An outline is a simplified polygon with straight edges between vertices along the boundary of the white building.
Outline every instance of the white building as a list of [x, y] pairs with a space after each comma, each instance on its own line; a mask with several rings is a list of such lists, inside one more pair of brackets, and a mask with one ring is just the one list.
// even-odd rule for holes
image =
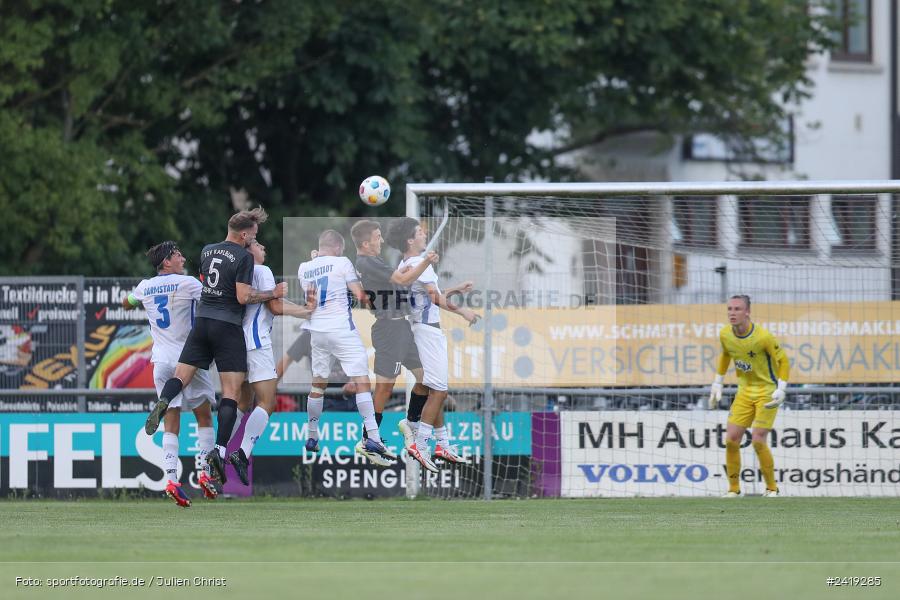
[[[618, 297], [623, 302], [719, 302], [725, 294], [747, 291], [770, 303], [827, 300], [881, 300], [900, 297], [900, 279], [891, 267], [900, 263], [891, 243], [893, 203], [890, 195], [852, 199], [824, 196], [753, 201], [739, 198], [673, 198], [663, 215], [673, 215], [669, 224], [651, 214], [642, 215], [646, 222], [654, 221], [661, 248], [624, 247]], [[790, 125], [790, 149], [768, 153], [768, 162], [740, 162], [724, 143], [708, 134], [681, 140], [660, 152], [660, 137], [653, 134], [638, 134], [609, 141], [573, 156], [588, 181], [718, 181], [748, 178], [829, 180], [838, 179], [900, 179], [900, 113], [898, 109], [898, 6], [893, 0], [841, 0], [859, 19], [846, 23], [838, 50], [809, 59], [808, 70], [814, 84], [813, 97], [804, 102]]]

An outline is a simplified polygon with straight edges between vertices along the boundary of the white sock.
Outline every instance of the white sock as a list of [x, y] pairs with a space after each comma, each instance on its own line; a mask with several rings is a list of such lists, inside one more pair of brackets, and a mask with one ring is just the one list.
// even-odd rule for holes
[[264, 431], [269, 419], [268, 413], [262, 408], [257, 406], [251, 413], [247, 421], [241, 445], [241, 448], [244, 452], [245, 456], [249, 458], [258, 439]]
[[[229, 443], [234, 439], [241, 424], [243, 420], [245, 413], [238, 408], [236, 410], [236, 418], [231, 432], [229, 438]], [[224, 457], [224, 451], [219, 453]]]
[[162, 445], [164, 456], [164, 467], [168, 480], [178, 483], [178, 476], [179, 444], [178, 437], [175, 433], [164, 432]]
[[429, 448], [429, 439], [431, 438], [433, 430], [433, 426], [420, 420], [420, 424], [417, 430], [415, 444], [419, 451], [423, 453], [427, 452]]
[[202, 472], [209, 474], [209, 468], [207, 458], [207, 454], [213, 450], [215, 439], [214, 429], [211, 427], [198, 427], [198, 445], [200, 449], [198, 460], [198, 469]]
[[318, 423], [323, 411], [324, 397], [315, 397], [309, 396], [307, 401], [308, 423], [308, 438], [318, 440], [319, 438]]
[[364, 420], [365, 429], [369, 439], [379, 443], [382, 443], [375, 415], [374, 403], [370, 392], [356, 393], [356, 402], [358, 411], [360, 415]]
[[436, 441], [436, 444], [446, 448], [450, 445], [449, 442], [447, 427], [446, 426], [442, 426], [433, 429], [434, 437]]

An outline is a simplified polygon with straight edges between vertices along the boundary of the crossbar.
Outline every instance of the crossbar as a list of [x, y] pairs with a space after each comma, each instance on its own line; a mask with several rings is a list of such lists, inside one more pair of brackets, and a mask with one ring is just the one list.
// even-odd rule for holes
[[563, 194], [568, 195], [605, 197], [616, 196], [671, 195], [708, 195], [712, 196], [748, 194], [769, 195], [865, 194], [900, 193], [900, 180], [826, 180], [822, 181], [736, 181], [714, 182], [592, 182], [570, 183], [407, 183], [407, 194], [422, 195], [489, 195], [522, 196]]

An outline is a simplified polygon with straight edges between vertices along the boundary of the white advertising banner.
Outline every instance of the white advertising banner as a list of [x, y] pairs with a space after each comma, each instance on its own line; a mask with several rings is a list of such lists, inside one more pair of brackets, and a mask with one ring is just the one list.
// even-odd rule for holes
[[[575, 411], [561, 413], [561, 452], [562, 470], [561, 493], [563, 497], [717, 496], [727, 491], [728, 481], [725, 471], [725, 435], [727, 414], [721, 411]], [[792, 411], [779, 414], [769, 440], [775, 464], [775, 476], [782, 494], [788, 496], [900, 496], [900, 411]], [[748, 431], [742, 443], [740, 480], [743, 494], [761, 494], [765, 487]]]

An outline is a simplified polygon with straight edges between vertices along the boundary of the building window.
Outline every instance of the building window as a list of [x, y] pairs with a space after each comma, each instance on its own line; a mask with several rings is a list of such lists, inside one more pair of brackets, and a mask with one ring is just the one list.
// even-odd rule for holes
[[650, 250], [645, 247], [641, 247], [624, 244], [616, 244], [616, 304], [622, 305], [643, 304], [649, 303], [650, 283], [649, 279], [650, 265]]
[[872, 62], [872, 12], [871, 0], [835, 0], [832, 6], [836, 17], [840, 22], [839, 29], [835, 32], [836, 40], [836, 46], [832, 51], [832, 59], [838, 61]]
[[715, 197], [701, 196], [703, 197], [677, 197], [673, 199], [674, 226], [673, 231], [673, 242], [683, 247], [712, 248], [717, 248], [718, 219], [717, 214], [718, 203]]
[[873, 196], [833, 196], [831, 202], [831, 211], [836, 233], [840, 240], [832, 246], [832, 250], [869, 251], [876, 251], [876, 244], [877, 226], [876, 222], [877, 206], [877, 198]]
[[699, 161], [734, 162], [773, 164], [791, 164], [794, 160], [794, 129], [792, 116], [779, 121], [778, 130], [768, 137], [744, 138], [729, 138], [706, 133], [698, 133], [685, 136], [682, 142], [682, 155], [684, 159]]
[[805, 197], [766, 197], [758, 198], [744, 197], [739, 199], [739, 210], [741, 246], [745, 248], [776, 250], [804, 250], [810, 248], [810, 199]]

